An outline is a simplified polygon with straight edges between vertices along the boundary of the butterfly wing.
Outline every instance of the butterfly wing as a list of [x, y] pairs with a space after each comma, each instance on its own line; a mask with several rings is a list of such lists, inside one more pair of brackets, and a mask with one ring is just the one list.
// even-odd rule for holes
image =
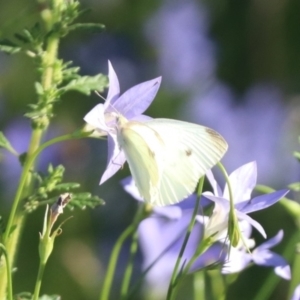
[[133, 178], [141, 196], [145, 201], [150, 202], [158, 197], [156, 195], [161, 177], [161, 169], [162, 165], [159, 164], [163, 146], [162, 142], [154, 130], [138, 122], [131, 121], [121, 125], [118, 131], [117, 136], [119, 145], [123, 149]]
[[118, 130], [118, 141], [120, 146], [124, 150], [133, 178], [142, 197], [148, 202], [157, 206], [163, 206], [176, 203], [193, 193], [200, 177], [202, 176], [219, 161], [227, 150], [227, 144], [223, 138], [215, 131], [206, 127], [190, 123], [168, 119], [153, 119], [142, 123], [133, 121], [125, 122], [123, 121]]
[[155, 195], [158, 197], [150, 200], [153, 204], [162, 206], [176, 203], [193, 193], [200, 178], [220, 160], [227, 150], [227, 144], [223, 137], [213, 130], [206, 127], [191, 123], [168, 119], [154, 119], [143, 123], [154, 130], [163, 142], [161, 158], [157, 163], [162, 164], [161, 177]]

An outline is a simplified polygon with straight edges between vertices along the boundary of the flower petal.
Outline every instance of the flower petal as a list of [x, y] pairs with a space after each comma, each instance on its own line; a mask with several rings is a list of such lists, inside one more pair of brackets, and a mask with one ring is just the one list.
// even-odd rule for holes
[[251, 201], [246, 201], [238, 203], [235, 206], [238, 210], [248, 214], [249, 213], [260, 210], [264, 209], [272, 205], [278, 201], [283, 197], [290, 191], [285, 189], [284, 190], [280, 190], [269, 194], [261, 195], [250, 200]]
[[256, 248], [252, 254], [252, 257], [255, 264], [263, 266], [268, 266], [275, 267], [274, 270], [277, 275], [287, 280], [291, 278], [291, 273], [290, 268], [288, 264], [284, 258], [277, 254], [273, 252], [268, 250], [259, 251], [258, 252]]
[[[234, 202], [237, 203], [242, 201], [249, 200], [251, 197], [252, 190], [253, 190], [256, 184], [257, 176], [257, 166], [255, 161], [253, 161], [242, 166], [231, 173], [229, 177], [231, 186], [233, 192]], [[224, 197], [228, 199], [229, 199], [229, 195], [227, 183], [224, 190]]]
[[133, 179], [131, 176], [130, 176], [121, 180], [121, 183], [125, 191], [130, 194], [133, 198], [139, 201], [145, 202], [144, 201], [142, 197], [141, 197]]
[[106, 125], [105, 121], [105, 117], [104, 112], [105, 114], [105, 108], [103, 104], [98, 104], [90, 111], [85, 115], [84, 120], [87, 123], [93, 127], [104, 131], [106, 132], [108, 131], [108, 127]]
[[283, 230], [280, 230], [274, 237], [263, 243], [255, 249], [257, 250], [255, 251], [260, 251], [265, 249], [269, 249], [280, 243], [282, 241], [284, 233], [283, 234]]
[[149, 106], [153, 100], [160, 86], [161, 80], [161, 76], [152, 80], [144, 82], [133, 87], [128, 90], [122, 95], [118, 99], [118, 100], [114, 102], [114, 109], [116, 110], [128, 119], [131, 119], [138, 115], [142, 114]]
[[118, 98], [120, 94], [120, 88], [118, 78], [114, 70], [110, 61], [108, 61], [108, 65], [109, 73], [108, 71], [109, 83], [109, 88], [107, 96], [107, 100], [104, 105], [106, 109], [109, 105], [113, 105], [114, 103]]
[[299, 300], [300, 298], [300, 283], [295, 289], [291, 299], [289, 300]]
[[213, 191], [214, 195], [218, 197], [222, 197], [223, 194], [221, 189], [216, 180], [215, 179], [215, 178], [212, 171], [210, 170], [209, 169], [206, 173], [206, 176], [210, 183], [213, 189]]
[[251, 255], [244, 250], [245, 249], [240, 250], [236, 248], [232, 247], [231, 246], [230, 255], [227, 262], [223, 265], [222, 270], [222, 274], [227, 274], [236, 273], [241, 271], [247, 267], [251, 261]]
[[242, 212], [236, 210], [237, 214], [239, 220], [246, 220], [248, 222], [259, 231], [264, 238], [268, 237], [267, 236], [265, 231], [263, 227], [256, 221], [249, 216]]
[[101, 184], [111, 177], [122, 167], [126, 160], [124, 152], [120, 150], [115, 136], [109, 135], [108, 136], [107, 140], [108, 142], [108, 155], [107, 166], [105, 171], [101, 178], [100, 183]]

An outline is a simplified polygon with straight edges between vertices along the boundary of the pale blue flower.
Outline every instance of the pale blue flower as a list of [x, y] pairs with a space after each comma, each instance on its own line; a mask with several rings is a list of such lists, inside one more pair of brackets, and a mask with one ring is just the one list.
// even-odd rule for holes
[[293, 294], [291, 300], [300, 300], [300, 283], [295, 289]]
[[247, 248], [242, 245], [237, 248], [232, 248], [228, 260], [224, 265], [222, 269], [222, 273], [227, 274], [239, 272], [246, 268], [251, 262], [259, 266], [272, 267], [274, 268], [274, 272], [279, 276], [287, 280], [291, 279], [291, 272], [290, 267], [285, 259], [281, 256], [271, 251], [269, 249], [280, 243], [283, 238], [283, 230], [280, 230], [277, 235], [257, 247], [249, 253]]
[[[143, 256], [143, 270], [147, 270], [147, 268], [151, 266], [145, 277], [146, 283], [147, 294], [151, 294], [154, 299], [165, 299], [166, 294], [171, 275], [178, 257], [188, 225], [191, 219], [197, 195], [193, 194], [185, 200], [177, 204], [164, 207], [153, 207], [153, 212], [151, 216], [141, 222], [138, 229], [139, 243]], [[182, 265], [190, 260], [195, 252], [201, 240], [203, 229], [201, 224], [196, 223], [194, 227], [182, 257]], [[191, 270], [202, 268], [210, 264], [215, 263], [221, 260], [221, 254], [222, 250], [220, 245], [214, 245], [196, 260], [194, 265]], [[128, 177], [121, 182], [125, 190], [137, 200], [142, 202], [143, 200], [140, 196], [132, 178]], [[201, 199], [203, 205], [208, 204], [205, 198], [203, 204]], [[203, 211], [203, 207], [198, 210]]]
[[149, 106], [153, 100], [159, 88], [161, 81], [161, 76], [152, 80], [144, 82], [133, 87], [126, 91], [124, 94], [120, 95], [120, 90], [118, 78], [110, 62], [109, 63], [109, 88], [106, 101], [102, 104], [97, 105], [83, 118], [91, 127], [96, 129], [103, 135], [107, 135], [108, 145], [108, 156], [106, 169], [100, 181], [100, 185], [116, 173], [126, 161], [125, 155], [122, 149], [118, 146], [116, 131], [116, 112], [122, 115], [127, 119], [141, 121], [151, 118], [142, 114]]
[[[266, 208], [274, 204], [288, 193], [286, 189], [263, 195], [251, 199], [251, 193], [256, 184], [257, 173], [256, 162], [251, 162], [244, 165], [234, 171], [229, 177], [232, 189], [235, 212], [239, 221], [245, 220], [254, 227], [266, 238], [266, 234], [262, 226], [256, 221], [246, 214]], [[207, 176], [213, 189], [213, 193], [209, 192], [202, 193], [204, 196], [214, 202], [215, 206], [212, 215], [205, 224], [205, 236], [208, 237], [213, 235], [216, 240], [227, 237], [228, 217], [230, 208], [229, 197], [229, 193], [227, 184], [225, 185], [224, 192], [222, 192], [211, 171], [207, 171]], [[197, 217], [199, 222], [203, 222], [203, 217]]]

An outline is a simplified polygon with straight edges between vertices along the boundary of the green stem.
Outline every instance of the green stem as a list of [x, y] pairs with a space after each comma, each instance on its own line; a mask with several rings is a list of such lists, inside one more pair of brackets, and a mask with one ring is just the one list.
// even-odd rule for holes
[[109, 298], [111, 288], [119, 254], [125, 240], [133, 234], [136, 230], [139, 223], [143, 218], [144, 206], [140, 206], [137, 212], [133, 221], [125, 230], [120, 236], [116, 242], [112, 251], [105, 278], [102, 289], [99, 296], [99, 300], [108, 300]]
[[42, 279], [44, 272], [46, 264], [47, 263], [41, 262], [40, 263], [38, 273], [35, 286], [34, 292], [32, 300], [38, 300], [39, 298], [40, 291], [42, 280]]
[[223, 276], [220, 269], [215, 269], [217, 270], [210, 270], [206, 273], [209, 275], [211, 284], [211, 289], [212, 299], [219, 300], [225, 300], [226, 296], [226, 287], [223, 278]]
[[134, 234], [133, 235], [130, 250], [130, 258], [127, 265], [124, 276], [121, 289], [121, 299], [126, 299], [128, 292], [129, 286], [133, 268], [133, 264], [134, 258], [138, 248], [138, 234], [136, 230]]
[[167, 294], [167, 300], [171, 300], [172, 298], [175, 287], [176, 286], [178, 277], [177, 276], [181, 261], [181, 259], [185, 250], [188, 241], [196, 220], [196, 215], [197, 215], [201, 197], [204, 180], [204, 175], [200, 180], [198, 185], [197, 194], [197, 200], [194, 209], [193, 214], [188, 227], [185, 237], [178, 256], [171, 278]]
[[206, 299], [205, 292], [205, 273], [203, 269], [202, 271], [196, 272], [193, 276], [193, 280], [194, 296], [194, 300], [201, 300]]
[[219, 162], [217, 164], [224, 176], [225, 180], [227, 184], [229, 194], [230, 206], [230, 211], [234, 211], [234, 203], [233, 194], [232, 190], [231, 185], [228, 174], [227, 174], [226, 170], [223, 165]]
[[8, 300], [13, 300], [13, 294], [12, 283], [11, 268], [9, 260], [9, 257], [5, 247], [3, 244], [0, 244], [0, 248], [1, 248], [3, 253], [5, 257], [6, 263], [7, 280], [8, 292]]
[[[240, 231], [238, 223], [238, 219], [235, 212], [233, 194], [229, 177], [223, 165], [219, 162], [218, 161], [218, 166], [223, 174], [224, 177], [227, 184], [229, 195], [230, 208], [229, 212], [228, 221], [228, 233], [230, 244], [231, 245], [235, 247], [239, 242], [241, 238], [243, 241], [243, 237]], [[244, 244], [246, 245], [245, 241]]]

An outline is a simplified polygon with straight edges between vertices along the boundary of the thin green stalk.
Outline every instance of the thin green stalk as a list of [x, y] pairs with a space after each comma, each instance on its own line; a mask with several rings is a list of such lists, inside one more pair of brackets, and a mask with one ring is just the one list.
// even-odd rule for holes
[[233, 194], [230, 181], [229, 178], [229, 177], [226, 170], [223, 165], [219, 162], [217, 164], [224, 176], [225, 180], [227, 184], [229, 194], [230, 206], [230, 210], [234, 211], [234, 203]]
[[194, 300], [201, 300], [206, 299], [205, 292], [205, 272], [203, 271], [199, 271], [201, 272], [196, 272], [193, 276], [193, 280], [194, 296]]
[[121, 299], [126, 299], [128, 292], [129, 287], [132, 274], [134, 257], [135, 257], [138, 247], [138, 234], [136, 230], [132, 237], [132, 240], [130, 250], [130, 256], [125, 272], [121, 288]]
[[230, 242], [231, 245], [235, 247], [239, 242], [241, 238], [243, 241], [243, 237], [241, 233], [239, 228], [238, 221], [235, 211], [234, 203], [233, 194], [229, 177], [224, 166], [220, 163], [222, 162], [218, 162], [217, 164], [221, 171], [222, 172], [227, 184], [229, 195], [229, 199], [230, 207], [228, 221], [228, 234]]
[[[21, 233], [25, 218], [25, 214], [19, 211], [19, 202], [22, 196], [29, 195], [32, 184], [31, 174], [30, 169], [34, 167], [34, 159], [31, 157], [37, 157], [33, 155], [39, 147], [42, 137], [48, 126], [48, 120], [43, 123], [43, 127], [35, 126], [35, 120], [33, 123], [33, 130], [27, 153], [27, 158], [21, 175], [19, 187], [18, 188], [12, 206], [3, 239], [3, 242], [5, 246], [12, 265], [14, 264], [14, 260], [18, 245], [19, 238]], [[44, 59], [46, 67], [43, 72], [42, 77], [42, 85], [44, 90], [51, 88], [54, 77], [54, 63], [56, 60], [59, 41], [59, 37], [48, 37]], [[0, 273], [0, 299], [5, 299], [6, 288], [8, 279], [5, 275], [5, 269], [8, 266], [2, 265]], [[15, 226], [14, 230], [11, 229]]]
[[125, 240], [129, 237], [135, 232], [140, 221], [143, 218], [144, 206], [140, 206], [137, 212], [133, 221], [125, 230], [120, 236], [116, 242], [112, 251], [109, 262], [106, 275], [105, 278], [102, 289], [99, 296], [99, 300], [108, 300], [109, 298], [111, 288], [114, 276], [118, 258], [122, 247]]
[[4, 243], [6, 242], [10, 234], [11, 229], [13, 225], [13, 221], [22, 195], [23, 189], [25, 185], [31, 169], [38, 155], [47, 147], [59, 142], [68, 140], [72, 139], [76, 139], [80, 137], [79, 135], [68, 134], [58, 137], [57, 137], [48, 141], [43, 144], [38, 148], [36, 150], [31, 156], [29, 156], [24, 165], [19, 184], [17, 189], [16, 194], [8, 221], [6, 230], [3, 237]]
[[40, 261], [38, 273], [34, 290], [34, 292], [32, 300], [38, 300], [39, 298], [40, 290], [43, 276], [46, 264], [47, 263], [41, 262]]
[[[39, 154], [47, 147], [59, 142], [68, 140], [72, 139], [76, 139], [81, 137], [87, 135], [87, 133], [82, 133], [82, 135], [75, 133], [77, 134], [69, 134], [58, 137], [50, 140], [46, 142], [36, 149], [37, 150], [28, 157], [24, 165], [20, 180], [13, 203], [7, 225], [3, 237], [3, 243], [5, 244], [11, 263], [12, 263], [17, 249], [17, 245], [20, 234], [22, 230], [22, 226], [24, 222], [25, 218], [25, 214], [18, 210], [19, 203], [25, 193], [26, 188], [28, 185], [28, 178], [31, 174], [30, 170], [32, 169], [35, 161]], [[5, 273], [5, 266], [3, 261], [3, 266], [1, 267], [0, 278], [0, 298], [4, 299], [6, 291], [6, 285], [7, 279]]]
[[5, 257], [6, 263], [7, 281], [7, 285], [8, 289], [7, 294], [8, 298], [6, 299], [10, 300], [13, 300], [13, 294], [12, 283], [11, 268], [9, 260], [9, 257], [5, 247], [3, 244], [0, 244], [0, 247]]
[[206, 273], [208, 274], [210, 278], [211, 288], [212, 299], [219, 300], [225, 300], [226, 296], [226, 287], [223, 276], [220, 269], [216, 269], [214, 270], [210, 270]]
[[166, 300], [171, 300], [172, 298], [175, 287], [176, 286], [178, 277], [177, 278], [179, 268], [180, 266], [182, 257], [184, 252], [191, 233], [194, 226], [200, 202], [203, 187], [204, 179], [204, 175], [200, 180], [198, 185], [197, 194], [197, 200], [194, 209], [193, 214], [188, 227], [184, 240], [182, 245], [173, 271], [168, 289], [167, 296]]

